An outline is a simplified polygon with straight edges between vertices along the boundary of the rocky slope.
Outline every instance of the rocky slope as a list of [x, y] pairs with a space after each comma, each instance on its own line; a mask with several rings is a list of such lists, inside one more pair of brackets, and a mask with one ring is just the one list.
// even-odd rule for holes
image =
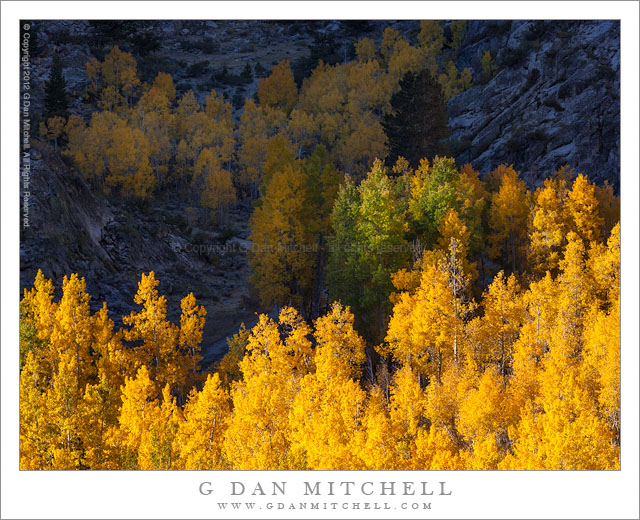
[[457, 66], [472, 66], [478, 78], [480, 72], [479, 59], [488, 48], [496, 58], [498, 72], [485, 85], [477, 85], [450, 100], [448, 107], [454, 149], [458, 163], [470, 162], [483, 174], [502, 163], [512, 163], [532, 185], [540, 184], [543, 178], [562, 165], [567, 164], [600, 183], [607, 179], [619, 190], [620, 150], [620, 74], [619, 23], [615, 21], [589, 22], [469, 22]]

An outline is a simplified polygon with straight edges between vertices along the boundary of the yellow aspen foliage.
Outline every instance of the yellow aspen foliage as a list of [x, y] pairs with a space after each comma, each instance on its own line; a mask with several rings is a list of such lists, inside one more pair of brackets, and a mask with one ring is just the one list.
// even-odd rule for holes
[[97, 96], [99, 89], [99, 85], [101, 78], [102, 64], [96, 58], [92, 56], [85, 64], [85, 72], [90, 81], [89, 92], [95, 96]]
[[120, 451], [114, 439], [118, 434], [118, 419], [121, 402], [120, 386], [115, 386], [109, 382], [106, 375], [100, 374], [97, 384], [90, 384], [86, 386], [82, 400], [78, 405], [79, 425], [79, 435], [83, 448], [83, 466], [88, 469], [105, 470], [115, 470], [120, 469]]
[[510, 268], [511, 272], [515, 272], [517, 267], [521, 267], [522, 263], [529, 212], [530, 194], [524, 181], [519, 178], [519, 174], [511, 166], [507, 167], [499, 168], [501, 174], [498, 191], [492, 195], [489, 217], [489, 225], [491, 229], [489, 240], [491, 247], [489, 253], [494, 258], [501, 257]]
[[485, 358], [487, 362], [496, 366], [499, 374], [505, 378], [510, 374], [513, 356], [513, 345], [518, 337], [521, 326], [524, 320], [524, 305], [520, 296], [520, 287], [513, 273], [507, 279], [501, 270], [489, 286], [483, 296], [482, 305], [484, 309], [484, 315], [481, 319], [481, 324]]
[[593, 275], [593, 279], [596, 284], [595, 288], [596, 294], [600, 296], [603, 302], [614, 303], [620, 298], [620, 223], [618, 222], [612, 229], [606, 245], [603, 244], [593, 245], [589, 251], [589, 258], [588, 262], [589, 270]]
[[370, 164], [377, 158], [385, 158], [388, 153], [388, 148], [386, 136], [379, 118], [370, 112], [364, 112], [357, 116], [351, 116], [349, 128], [345, 130], [345, 136], [336, 145], [334, 154], [346, 173], [358, 173], [366, 171]]
[[301, 158], [303, 154], [312, 144], [316, 133], [316, 122], [312, 115], [305, 111], [296, 109], [291, 112], [287, 127], [291, 142], [297, 150], [296, 155], [297, 159]]
[[535, 192], [532, 213], [531, 229], [529, 235], [529, 261], [533, 268], [541, 274], [548, 270], [556, 272], [561, 257], [567, 231], [567, 223], [564, 212], [564, 202], [558, 180], [550, 178], [544, 180], [544, 187], [539, 189]]
[[152, 87], [157, 89], [164, 94], [170, 103], [174, 102], [176, 94], [176, 90], [174, 84], [172, 76], [170, 74], [163, 72], [159, 72], [154, 81]]
[[419, 431], [425, 422], [425, 415], [426, 401], [425, 396], [420, 387], [418, 378], [409, 365], [405, 365], [395, 373], [390, 393], [389, 411], [391, 434], [395, 443], [396, 458], [393, 465], [398, 469], [413, 469], [413, 460], [416, 450], [415, 441]]
[[386, 27], [383, 33], [382, 40], [380, 46], [380, 51], [387, 64], [392, 55], [396, 44], [399, 40], [404, 39], [397, 30], [393, 29], [390, 27]]
[[[233, 412], [225, 435], [224, 450], [231, 467], [235, 469], [290, 469], [299, 467], [300, 463], [291, 452], [289, 421], [289, 415], [293, 401], [300, 388], [300, 381], [309, 369], [311, 358], [311, 345], [307, 337], [311, 330], [292, 308], [284, 308], [280, 315], [279, 324], [261, 314], [258, 324], [252, 329], [246, 348], [247, 352], [240, 364], [244, 381], [234, 382], [232, 389]], [[285, 333], [285, 341], [281, 340], [280, 329]]]
[[389, 79], [395, 84], [400, 81], [405, 74], [409, 72], [420, 72], [424, 67], [424, 54], [422, 50], [416, 47], [411, 46], [405, 38], [400, 38], [395, 41], [391, 54], [388, 59], [388, 69]]
[[54, 441], [54, 433], [47, 411], [46, 390], [48, 383], [48, 378], [42, 374], [34, 352], [29, 350], [26, 355], [20, 375], [20, 470], [44, 469], [49, 467], [51, 459], [50, 451]]
[[463, 443], [463, 439], [458, 429], [460, 410], [461, 405], [471, 385], [471, 378], [461, 365], [451, 364], [443, 374], [440, 382], [433, 380], [426, 388], [426, 416], [431, 420], [432, 428], [446, 433], [455, 447], [460, 448]]
[[76, 384], [82, 390], [91, 376], [91, 365], [90, 352], [93, 341], [93, 320], [91, 316], [89, 304], [90, 296], [85, 292], [86, 286], [84, 278], [79, 278], [76, 274], [72, 274], [70, 278], [64, 277], [62, 287], [63, 293], [55, 313], [53, 321], [53, 329], [50, 340], [57, 352], [60, 359], [66, 354], [73, 355]]
[[43, 370], [47, 376], [51, 377], [56, 369], [58, 352], [51, 341], [51, 337], [55, 324], [55, 316], [57, 312], [58, 304], [52, 300], [54, 289], [52, 281], [44, 277], [43, 272], [39, 269], [35, 279], [33, 288], [28, 292], [25, 288], [22, 303], [26, 313], [25, 318], [35, 330], [35, 335], [41, 347], [33, 361], [38, 363], [39, 370]]
[[50, 464], [49, 468], [59, 470], [80, 469], [82, 461], [81, 445], [79, 433], [80, 429], [79, 418], [77, 411], [83, 393], [79, 386], [76, 358], [74, 352], [68, 350], [60, 353], [57, 370], [52, 379], [51, 384], [45, 393], [44, 402], [45, 413], [52, 436], [49, 446]]
[[438, 242], [438, 247], [448, 254], [453, 240], [455, 243], [455, 253], [462, 265], [462, 269], [468, 278], [467, 283], [472, 283], [477, 278], [478, 274], [475, 262], [469, 262], [469, 256], [470, 232], [467, 226], [460, 218], [456, 210], [450, 209], [444, 216], [438, 227], [438, 231], [440, 235]]
[[160, 414], [160, 406], [158, 402], [156, 386], [150, 378], [149, 370], [143, 364], [139, 369], [135, 378], [126, 378], [121, 394], [122, 404], [119, 417], [120, 435], [117, 441], [121, 450], [121, 469], [143, 469], [141, 463], [139, 452], [142, 446], [149, 443], [150, 427], [157, 419]]
[[439, 50], [441, 49], [444, 44], [443, 30], [440, 21], [434, 20], [422, 20], [420, 24], [420, 31], [418, 36], [418, 40], [421, 46], [426, 47], [433, 46]]
[[197, 183], [201, 190], [201, 202], [205, 207], [209, 208], [214, 219], [219, 223], [223, 223], [227, 221], [229, 208], [236, 202], [236, 193], [232, 181], [231, 172], [223, 167], [217, 154], [212, 148], [205, 148], [200, 154], [195, 164], [194, 179], [194, 184]]
[[173, 465], [178, 454], [174, 451], [174, 442], [179, 425], [182, 421], [182, 414], [176, 403], [176, 399], [172, 395], [168, 384], [162, 390], [162, 402], [159, 408], [148, 425], [148, 431], [142, 436], [138, 452], [138, 465], [141, 470], [166, 470], [173, 469]]
[[256, 288], [264, 305], [299, 305], [304, 301], [309, 301], [309, 295], [313, 288], [316, 255], [310, 254], [313, 244], [309, 243], [304, 223], [304, 198], [300, 196], [304, 189], [303, 178], [296, 165], [286, 166], [271, 179], [261, 199], [262, 205], [256, 208], [250, 220], [251, 234], [249, 238], [255, 245], [250, 254], [249, 259], [253, 273], [251, 281]]
[[[361, 368], [366, 359], [365, 352], [365, 342], [357, 333], [353, 327], [354, 316], [350, 311], [349, 307], [343, 307], [339, 302], [334, 302], [326, 315], [316, 320], [314, 336], [317, 343], [317, 349], [323, 348], [331, 351], [331, 357], [318, 358], [316, 362], [316, 369], [324, 373], [339, 373], [347, 378], [359, 379], [361, 374]], [[317, 361], [330, 362], [330, 367], [317, 367]]]
[[184, 367], [183, 369], [186, 374], [186, 378], [185, 383], [188, 387], [193, 385], [197, 380], [200, 369], [200, 363], [202, 359], [201, 352], [201, 342], [205, 323], [206, 309], [202, 306], [198, 306], [194, 295], [191, 293], [181, 300], [181, 312], [178, 345], [180, 349], [180, 357]]
[[396, 457], [395, 441], [392, 435], [390, 422], [383, 390], [375, 385], [368, 393], [361, 429], [356, 432], [355, 443], [359, 458], [362, 462], [364, 470], [383, 470], [387, 468], [395, 467]]
[[244, 358], [246, 346], [248, 342], [250, 331], [246, 329], [244, 323], [241, 323], [238, 332], [231, 337], [227, 339], [228, 351], [217, 365], [217, 372], [224, 387], [228, 389], [233, 381], [241, 380], [242, 376], [239, 365], [239, 362]]
[[201, 391], [192, 390], [183, 411], [184, 421], [179, 424], [179, 428], [174, 441], [175, 449], [179, 456], [176, 462], [176, 469], [197, 470], [207, 470], [226, 469], [223, 448], [224, 436], [231, 411], [229, 394], [222, 386], [218, 373], [209, 374]]
[[455, 296], [449, 282], [449, 275], [445, 270], [431, 264], [423, 272], [420, 286], [414, 294], [402, 293], [399, 302], [395, 304], [388, 328], [386, 339], [394, 358], [403, 364], [408, 364], [420, 374], [440, 379], [445, 369], [456, 357], [456, 341], [462, 334], [463, 324], [456, 307], [463, 307]]
[[138, 367], [144, 366], [151, 379], [162, 389], [167, 383], [174, 387], [184, 386], [185, 375], [180, 362], [177, 346], [179, 331], [177, 327], [166, 320], [166, 300], [165, 296], [160, 296], [156, 288], [160, 282], [155, 278], [155, 274], [152, 270], [148, 275], [142, 274], [141, 280], [138, 284], [138, 290], [134, 298], [134, 302], [143, 307], [138, 311], [133, 311], [127, 316], [123, 316], [123, 323], [131, 327], [124, 331], [124, 340], [142, 343], [134, 349], [134, 354]]
[[102, 76], [106, 86], [110, 86], [114, 88], [125, 96], [130, 103], [135, 89], [140, 85], [140, 81], [137, 75], [137, 63], [131, 54], [120, 50], [116, 44], [105, 57], [101, 67]]
[[239, 180], [241, 184], [249, 187], [250, 194], [253, 199], [257, 196], [257, 188], [261, 181], [262, 172], [262, 168], [265, 158], [265, 152], [268, 141], [266, 122], [259, 107], [250, 99], [246, 99], [243, 112], [240, 117], [239, 131], [240, 135], [239, 139], [240, 147], [238, 155], [238, 159], [240, 166], [240, 173]]
[[133, 357], [127, 348], [122, 345], [122, 334], [120, 330], [114, 332], [114, 323], [109, 317], [106, 302], [104, 302], [100, 310], [93, 315], [93, 336], [91, 347], [94, 353], [94, 360], [99, 382], [104, 379], [108, 386], [118, 389], [124, 384], [124, 377], [135, 377]]
[[[491, 446], [482, 444], [484, 440], [492, 438], [495, 447], [498, 435], [506, 435], [508, 423], [504, 407], [505, 398], [503, 380], [501, 375], [495, 367], [490, 367], [477, 379], [477, 387], [469, 389], [460, 406], [459, 431], [476, 453], [476, 447], [482, 446], [481, 450], [486, 450]], [[488, 467], [475, 469], [497, 469]]]
[[603, 220], [600, 215], [598, 199], [595, 194], [595, 186], [589, 182], [585, 175], [579, 173], [574, 182], [566, 203], [567, 218], [569, 222], [569, 229], [578, 234], [581, 239], [588, 243], [592, 241], [601, 239], [601, 232], [603, 224]]
[[123, 115], [126, 110], [125, 104], [126, 102], [126, 98], [120, 94], [119, 90], [112, 85], [108, 85], [102, 90], [98, 104], [101, 109], [108, 112], [114, 112]]
[[365, 37], [358, 40], [355, 45], [355, 50], [358, 60], [362, 62], [373, 61], [376, 57], [376, 53], [377, 51], [375, 42], [370, 38]]
[[189, 129], [190, 122], [192, 118], [200, 109], [200, 105], [196, 99], [193, 90], [190, 89], [182, 95], [182, 96], [178, 101], [177, 106], [174, 112], [175, 114], [174, 124], [175, 140], [178, 141], [183, 140]]
[[316, 335], [317, 345], [314, 356], [316, 371], [304, 377], [300, 383], [300, 390], [293, 403], [290, 418], [292, 449], [299, 463], [308, 469], [334, 470], [359, 468], [361, 464], [354, 445], [356, 434], [361, 427], [366, 395], [354, 378], [360, 374], [360, 365], [364, 359], [364, 342], [353, 329], [353, 315], [336, 302], [329, 313], [316, 321]]
[[439, 471], [464, 469], [464, 463], [461, 459], [457, 445], [453, 442], [450, 435], [444, 430], [439, 429], [432, 425], [428, 430], [420, 429], [415, 442], [416, 448], [414, 467], [421, 470], [434, 470]]
[[558, 286], [547, 271], [546, 276], [537, 282], [531, 283], [528, 290], [522, 295], [522, 301], [525, 307], [524, 322], [520, 330], [519, 339], [513, 344], [513, 373], [509, 379], [507, 391], [508, 395], [507, 405], [510, 416], [518, 416], [528, 401], [535, 402], [539, 393], [539, 374], [544, 353], [551, 340], [551, 334], [558, 312]]
[[586, 371], [592, 371], [597, 385], [597, 401], [600, 407], [602, 415], [615, 435], [619, 435], [620, 427], [620, 304], [618, 299], [608, 312], [600, 311], [589, 317], [584, 332], [584, 362]]
[[288, 60], [283, 60], [274, 66], [269, 77], [259, 80], [257, 94], [261, 107], [268, 108], [277, 108], [289, 114], [295, 105], [298, 97], [297, 87]]
[[597, 415], [594, 405], [580, 380], [575, 362], [560, 348], [552, 346], [541, 373], [541, 393], [539, 405], [539, 412], [530, 404], [524, 408], [520, 422], [509, 430], [509, 437], [513, 440], [512, 455], [508, 455], [500, 465], [499, 469], [556, 470], [598, 470], [619, 468], [619, 447], [615, 445], [614, 436], [606, 423]]
[[295, 156], [292, 144], [283, 134], [277, 134], [269, 139], [266, 148], [266, 152], [262, 166], [263, 175], [260, 190], [264, 193], [272, 178], [277, 174], [288, 168], [293, 168], [295, 164]]
[[593, 277], [587, 268], [587, 261], [585, 247], [581, 238], [571, 231], [567, 236], [567, 244], [564, 257], [560, 263], [561, 273], [558, 278], [559, 286], [559, 313], [558, 330], [564, 341], [570, 342], [572, 350], [579, 349], [579, 333], [583, 316], [593, 301], [595, 296], [592, 291], [593, 283]]
[[495, 71], [495, 62], [493, 57], [490, 51], [486, 50], [483, 55], [481, 59], [481, 64], [483, 76], [487, 79], [490, 79], [493, 75]]

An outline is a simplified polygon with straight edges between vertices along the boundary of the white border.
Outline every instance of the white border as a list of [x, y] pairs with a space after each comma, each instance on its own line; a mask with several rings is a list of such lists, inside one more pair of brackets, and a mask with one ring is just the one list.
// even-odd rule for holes
[[[196, 518], [249, 517], [246, 512], [222, 513], [215, 506], [218, 496], [199, 496], [197, 487], [202, 480], [211, 481], [217, 492], [227, 490], [229, 480], [257, 481], [286, 480], [290, 489], [301, 481], [386, 480], [447, 481], [454, 494], [449, 497], [433, 497], [431, 510], [407, 518], [638, 518], [638, 179], [639, 171], [638, 156], [638, 2], [250, 2], [2, 2], [2, 151], [2, 254], [2, 347], [1, 351], [2, 369], [2, 518]], [[294, 473], [260, 472], [229, 473], [165, 472], [17, 472], [18, 418], [18, 348], [19, 234], [17, 127], [18, 119], [18, 19], [154, 18], [233, 19], [249, 17], [256, 19], [326, 19], [330, 18], [379, 19], [525, 19], [540, 18], [621, 19], [622, 71], [622, 230], [623, 270], [622, 437], [623, 459], [621, 472], [301, 472]], [[336, 517], [369, 518], [401, 518], [401, 511], [347, 511], [327, 512], [260, 510], [259, 518], [325, 518]]]

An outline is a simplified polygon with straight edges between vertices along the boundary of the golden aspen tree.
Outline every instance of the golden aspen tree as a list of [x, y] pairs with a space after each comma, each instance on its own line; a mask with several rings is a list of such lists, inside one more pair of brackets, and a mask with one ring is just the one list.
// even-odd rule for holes
[[440, 381], [435, 380], [430, 383], [426, 390], [426, 415], [431, 421], [432, 427], [437, 431], [445, 432], [458, 451], [463, 445], [463, 439], [458, 429], [459, 423], [460, 407], [471, 385], [471, 377], [465, 371], [463, 366], [453, 363], [444, 371]]
[[114, 439], [118, 434], [119, 427], [118, 423], [119, 409], [122, 402], [120, 398], [121, 393], [120, 387], [113, 385], [105, 374], [101, 372], [97, 382], [86, 386], [81, 401], [78, 406], [79, 426], [78, 430], [80, 441], [83, 447], [82, 463], [87, 469], [104, 470], [120, 470], [120, 451]]
[[176, 91], [173, 80], [172, 76], [170, 74], [163, 72], [159, 72], [154, 80], [152, 87], [157, 89], [165, 95], [171, 105], [175, 101]]
[[85, 72], [90, 81], [90, 85], [88, 89], [89, 93], [93, 95], [93, 96], [97, 96], [99, 91], [99, 85], [101, 78], [102, 64], [95, 57], [91, 57], [85, 64]]
[[489, 286], [483, 296], [482, 304], [484, 311], [484, 315], [481, 320], [482, 335], [484, 339], [485, 351], [488, 362], [495, 365], [499, 373], [506, 382], [507, 376], [511, 373], [513, 354], [513, 345], [517, 339], [524, 317], [524, 306], [520, 297], [520, 287], [513, 273], [507, 279], [501, 270]]
[[433, 425], [428, 429], [420, 429], [415, 441], [416, 449], [414, 460], [414, 468], [422, 470], [432, 470], [436, 471], [464, 469], [464, 463], [461, 459], [458, 448], [447, 432]]
[[[291, 452], [289, 416], [293, 401], [300, 388], [300, 381], [308, 371], [311, 363], [311, 345], [308, 336], [311, 330], [293, 308], [283, 308], [278, 323], [261, 314], [258, 324], [252, 329], [246, 348], [247, 353], [240, 364], [244, 379], [234, 383], [231, 391], [233, 410], [225, 436], [224, 451], [231, 467], [235, 469], [269, 470], [298, 468], [300, 463]], [[285, 340], [281, 340], [280, 329], [285, 333]]]
[[44, 277], [42, 270], [39, 269], [35, 279], [33, 288], [28, 292], [25, 288], [22, 303], [25, 313], [25, 317], [35, 330], [35, 334], [39, 347], [33, 361], [38, 367], [38, 371], [51, 379], [57, 368], [57, 360], [58, 352], [51, 341], [58, 304], [52, 300], [54, 289], [52, 281]]
[[600, 414], [606, 421], [614, 436], [614, 442], [619, 444], [620, 424], [620, 304], [618, 299], [608, 311], [598, 311], [588, 317], [584, 332], [584, 358], [585, 370], [592, 371], [597, 385], [597, 398]]
[[461, 354], [458, 350], [462, 343], [463, 325], [460, 312], [456, 312], [456, 306], [462, 309], [463, 305], [455, 296], [450, 285], [449, 276], [445, 269], [432, 264], [424, 268], [419, 289], [412, 295], [404, 292], [394, 307], [387, 332], [386, 339], [393, 357], [401, 363], [410, 365], [421, 375], [440, 380], [448, 365], [455, 362]]
[[57, 369], [45, 394], [44, 403], [48, 425], [52, 433], [49, 443], [49, 452], [50, 456], [49, 469], [64, 470], [82, 468], [82, 448], [79, 435], [80, 427], [78, 408], [83, 392], [79, 386], [77, 366], [75, 353], [70, 349], [60, 353], [57, 365]]
[[621, 260], [620, 255], [620, 223], [618, 222], [611, 230], [606, 246], [603, 244], [593, 245], [589, 251], [588, 266], [595, 283], [594, 291], [604, 305], [613, 305], [620, 297], [621, 282], [620, 273]]
[[108, 387], [119, 389], [124, 383], [125, 377], [135, 377], [133, 355], [122, 343], [122, 330], [114, 331], [114, 323], [109, 317], [106, 301], [103, 305], [93, 316], [93, 330], [91, 348], [93, 352], [94, 361], [97, 374], [97, 379], [100, 383], [104, 379]]
[[295, 163], [295, 156], [291, 142], [283, 134], [277, 134], [269, 139], [266, 147], [264, 160], [262, 166], [262, 182], [260, 188], [261, 192], [266, 191], [267, 187], [274, 176], [279, 173], [288, 168], [294, 167]]
[[371, 470], [384, 470], [395, 467], [396, 453], [384, 391], [378, 386], [373, 386], [368, 393], [363, 416], [361, 421], [362, 427], [355, 434], [354, 443], [357, 449], [358, 457], [362, 463], [364, 469]]
[[[460, 218], [456, 210], [450, 209], [444, 216], [438, 227], [440, 237], [438, 241], [438, 248], [447, 253], [451, 250], [452, 242], [455, 242], [455, 254], [461, 263], [462, 269], [467, 277], [466, 284], [473, 283], [478, 275], [475, 263], [469, 262], [469, 253], [470, 233], [466, 225]], [[454, 263], [457, 260], [453, 259]]]
[[529, 208], [530, 194], [524, 182], [519, 178], [519, 174], [511, 167], [503, 167], [498, 192], [492, 195], [489, 217], [489, 223], [491, 230], [489, 241], [491, 245], [490, 255], [495, 258], [501, 257], [510, 268], [511, 272], [515, 272], [517, 267], [522, 266], [523, 249], [525, 241]]
[[261, 199], [262, 205], [256, 208], [250, 220], [251, 234], [249, 239], [254, 245], [249, 258], [252, 271], [251, 283], [257, 288], [262, 302], [266, 305], [283, 305], [292, 304], [298, 306], [310, 301], [310, 291], [312, 291], [316, 257], [313, 253], [313, 245], [307, 241], [308, 235], [303, 224], [304, 214], [304, 199], [301, 195], [304, 191], [303, 178], [297, 165], [290, 165], [276, 173], [267, 186]]
[[362, 62], [372, 61], [376, 58], [376, 54], [377, 50], [375, 42], [370, 38], [365, 37], [358, 40], [355, 45], [355, 50], [358, 60]]
[[28, 470], [45, 469], [49, 466], [51, 458], [50, 451], [54, 441], [54, 432], [47, 412], [46, 391], [49, 379], [42, 373], [34, 351], [30, 351], [26, 353], [20, 376], [20, 470]]
[[137, 115], [139, 119], [139, 124], [149, 144], [149, 161], [155, 173], [159, 183], [166, 183], [169, 169], [169, 164], [173, 156], [174, 143], [172, 133], [172, 121], [173, 115], [170, 111], [170, 101], [168, 97], [171, 93], [171, 89], [158, 86], [158, 78], [157, 78], [150, 90], [143, 94], [136, 106]]
[[291, 112], [297, 101], [298, 93], [294, 78], [288, 60], [283, 60], [274, 66], [269, 77], [259, 80], [257, 94], [261, 107], [266, 108], [275, 108], [281, 110], [287, 114]]
[[366, 394], [360, 389], [356, 379], [360, 373], [360, 366], [364, 360], [364, 342], [353, 329], [353, 316], [348, 309], [335, 302], [329, 313], [316, 321], [315, 336], [317, 343], [314, 357], [316, 372], [305, 376], [300, 383], [300, 390], [293, 403], [289, 419], [292, 443], [292, 451], [307, 469], [357, 469], [360, 464], [354, 444], [356, 433], [360, 429]]
[[193, 181], [193, 185], [197, 183], [201, 190], [201, 203], [206, 207], [210, 209], [212, 215], [217, 222], [221, 224], [227, 222], [229, 208], [236, 202], [236, 193], [232, 181], [231, 172], [223, 167], [217, 154], [212, 148], [204, 148], [200, 154], [195, 164]]
[[53, 320], [53, 330], [51, 334], [50, 341], [58, 353], [59, 358], [68, 353], [74, 357], [74, 367], [76, 371], [75, 377], [78, 388], [82, 389], [92, 376], [92, 370], [90, 354], [93, 341], [93, 322], [90, 312], [89, 302], [90, 296], [85, 292], [86, 286], [84, 278], [79, 278], [76, 274], [72, 274], [70, 278], [64, 277], [62, 285], [62, 297], [59, 302]]
[[111, 86], [124, 95], [128, 103], [131, 104], [133, 95], [136, 88], [140, 85], [140, 81], [137, 75], [137, 63], [131, 54], [120, 50], [116, 44], [107, 54], [101, 67], [102, 76], [106, 86]]
[[520, 330], [519, 337], [513, 345], [513, 373], [509, 379], [507, 388], [508, 398], [506, 404], [509, 409], [508, 413], [511, 417], [520, 415], [520, 410], [524, 410], [527, 402], [535, 403], [539, 392], [539, 373], [544, 353], [550, 342], [552, 328], [555, 323], [558, 312], [558, 286], [548, 271], [543, 279], [531, 283], [528, 290], [521, 296], [525, 311], [523, 324]]
[[183, 370], [185, 374], [185, 385], [184, 394], [186, 394], [188, 389], [196, 383], [200, 369], [200, 363], [202, 359], [201, 352], [201, 345], [206, 313], [206, 309], [202, 306], [196, 305], [196, 299], [192, 292], [181, 300], [181, 309], [180, 326], [178, 340], [178, 344], [180, 351], [179, 357], [183, 365]]
[[218, 373], [208, 375], [203, 387], [200, 393], [193, 389], [183, 410], [184, 421], [179, 424], [179, 428], [174, 441], [176, 453], [180, 456], [176, 461], [176, 468], [190, 470], [207, 470], [226, 469], [226, 462], [224, 458], [223, 446], [224, 436], [231, 411], [229, 393], [223, 388]]
[[508, 423], [504, 408], [504, 392], [503, 379], [496, 367], [490, 367], [477, 379], [477, 385], [473, 388], [469, 389], [460, 406], [458, 428], [472, 450], [466, 451], [467, 459], [466, 465], [469, 469], [484, 470], [497, 470], [497, 465], [504, 455], [504, 445], [501, 451], [498, 447], [498, 441], [506, 439]]
[[240, 165], [240, 175], [239, 179], [241, 184], [248, 187], [251, 198], [256, 198], [258, 193], [258, 187], [261, 181], [262, 173], [262, 168], [265, 158], [265, 153], [268, 141], [266, 122], [259, 107], [250, 99], [246, 99], [243, 112], [240, 117], [239, 134], [240, 134], [239, 141], [240, 146], [238, 154], [238, 161]]
[[491, 53], [489, 50], [486, 50], [483, 55], [481, 59], [482, 74], [486, 80], [491, 78], [495, 72], [495, 62]]
[[142, 437], [138, 451], [138, 463], [141, 470], [171, 470], [178, 454], [174, 450], [174, 442], [179, 425], [182, 421], [182, 414], [176, 403], [176, 399], [172, 396], [170, 386], [166, 384], [162, 391], [162, 401], [156, 413], [148, 425], [148, 429]]
[[603, 220], [599, 215], [598, 200], [595, 194], [595, 186], [589, 182], [585, 175], [579, 174], [576, 178], [570, 191], [566, 203], [567, 216], [569, 223], [569, 228], [580, 236], [581, 239], [588, 243], [592, 241], [601, 239], [601, 231], [603, 224]]
[[156, 397], [158, 393], [156, 386], [150, 378], [149, 370], [143, 364], [139, 369], [135, 378], [126, 378], [121, 394], [122, 404], [119, 419], [120, 430], [118, 438], [113, 439], [119, 444], [121, 452], [120, 469], [150, 469], [141, 467], [139, 452], [142, 445], [148, 442], [149, 429], [160, 414], [160, 406]]
[[545, 179], [543, 188], [538, 189], [535, 193], [532, 211], [531, 229], [529, 235], [529, 249], [528, 253], [530, 263], [535, 270], [542, 274], [548, 270], [556, 273], [561, 256], [567, 230], [567, 224], [564, 214], [564, 201], [561, 197], [560, 188], [556, 179]]
[[124, 331], [124, 339], [128, 341], [142, 342], [134, 350], [134, 356], [138, 367], [144, 366], [149, 376], [158, 386], [158, 391], [167, 384], [176, 387], [184, 385], [185, 374], [182, 369], [180, 356], [177, 346], [179, 331], [177, 327], [166, 320], [166, 298], [159, 295], [157, 288], [159, 281], [155, 279], [155, 274], [152, 270], [147, 276], [144, 272], [138, 285], [138, 290], [134, 298], [134, 302], [143, 307], [138, 311], [133, 311], [127, 316], [123, 316], [123, 323], [131, 328]]
[[395, 455], [392, 467], [399, 469], [414, 469], [416, 447], [415, 442], [419, 431], [426, 423], [425, 411], [426, 405], [426, 400], [419, 383], [418, 377], [412, 370], [410, 365], [406, 364], [394, 374], [393, 382], [390, 391], [389, 411], [390, 423], [390, 429], [395, 445]]

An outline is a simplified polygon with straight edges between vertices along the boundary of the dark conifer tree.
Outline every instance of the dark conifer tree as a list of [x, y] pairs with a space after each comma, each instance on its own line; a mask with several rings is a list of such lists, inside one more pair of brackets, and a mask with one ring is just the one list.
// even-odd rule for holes
[[48, 80], [44, 84], [45, 95], [44, 120], [58, 116], [68, 118], [68, 102], [66, 90], [66, 81], [62, 72], [62, 64], [57, 55], [54, 55], [53, 61]]
[[443, 156], [449, 153], [446, 141], [450, 136], [445, 98], [437, 81], [433, 78], [427, 69], [419, 73], [407, 73], [400, 82], [400, 90], [394, 94], [391, 100], [392, 112], [386, 116], [383, 123], [390, 149], [388, 160], [393, 164], [400, 155], [408, 160], [412, 166], [417, 167], [420, 159], [425, 158], [431, 160], [437, 155]]

